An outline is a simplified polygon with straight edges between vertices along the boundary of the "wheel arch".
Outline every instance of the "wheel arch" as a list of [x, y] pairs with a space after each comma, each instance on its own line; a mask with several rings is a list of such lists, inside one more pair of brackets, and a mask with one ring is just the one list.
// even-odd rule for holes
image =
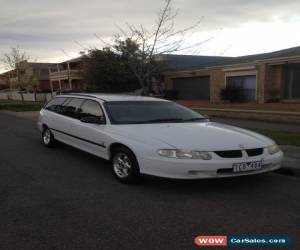
[[112, 143], [109, 147], [108, 152], [109, 156], [109, 160], [111, 160], [113, 155], [114, 150], [115, 150], [120, 147], [122, 147], [126, 148], [131, 151], [131, 152], [134, 156], [136, 159], [137, 160], [136, 154], [134, 152], [131, 148], [124, 144], [117, 142]]
[[42, 125], [42, 129], [45, 130], [43, 129], [49, 128], [44, 122]]

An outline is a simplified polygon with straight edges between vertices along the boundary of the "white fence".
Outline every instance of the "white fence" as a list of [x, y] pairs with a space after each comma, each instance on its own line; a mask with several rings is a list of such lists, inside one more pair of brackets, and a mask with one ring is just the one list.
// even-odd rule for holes
[[0, 100], [11, 100], [22, 101], [22, 96], [23, 94], [24, 101], [28, 101], [35, 102], [35, 101], [40, 102], [45, 102], [50, 100], [55, 94], [54, 92], [52, 97], [52, 94], [50, 93], [36, 93], [38, 94], [30, 93], [24, 93], [22, 94], [16, 91], [11, 91], [13, 92], [0, 92]]
[[[53, 98], [56, 94], [55, 91], [53, 94], [49, 93], [36, 93], [38, 94], [30, 93], [23, 93], [22, 95], [17, 91], [11, 91], [9, 92], [0, 92], [0, 100], [11, 100], [22, 101], [22, 96], [23, 94], [24, 101], [39, 102], [46, 102]], [[121, 94], [134, 95], [141, 95], [142, 90], [140, 89], [137, 90], [132, 92], [129, 92], [123, 93]]]

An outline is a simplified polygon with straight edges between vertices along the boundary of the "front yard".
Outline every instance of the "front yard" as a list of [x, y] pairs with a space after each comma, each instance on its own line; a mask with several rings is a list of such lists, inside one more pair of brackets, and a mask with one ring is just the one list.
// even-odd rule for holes
[[256, 129], [250, 128], [249, 129], [264, 135], [274, 140], [278, 144], [283, 145], [287, 145], [296, 146], [300, 147], [300, 132], [289, 132], [276, 130], [262, 129], [254, 128]]
[[39, 111], [42, 107], [42, 105], [40, 104], [29, 104], [21, 105], [23, 104], [6, 103], [0, 103], [0, 110], [5, 110], [17, 112], [30, 111]]
[[205, 108], [214, 109], [235, 110], [244, 110], [265, 111], [272, 111], [291, 112], [299, 112], [300, 114], [300, 103], [267, 103], [263, 104], [251, 103], [223, 104], [211, 104], [207, 102], [199, 101], [185, 101], [181, 100], [183, 101], [178, 101], [180, 104], [194, 108]]

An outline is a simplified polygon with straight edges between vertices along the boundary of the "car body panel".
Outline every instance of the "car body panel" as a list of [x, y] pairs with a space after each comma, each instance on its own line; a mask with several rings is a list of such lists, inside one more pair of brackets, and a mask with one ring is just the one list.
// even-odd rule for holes
[[157, 124], [120, 125], [112, 126], [111, 131], [120, 135], [125, 135], [131, 138], [142, 140], [148, 140], [150, 139], [164, 142], [176, 148], [180, 148], [203, 151], [232, 150], [238, 150], [242, 148], [252, 148], [265, 147], [269, 144], [273, 144], [273, 141], [259, 134], [232, 126], [211, 122], [205, 122], [197, 123], [193, 122], [191, 123], [179, 123]]

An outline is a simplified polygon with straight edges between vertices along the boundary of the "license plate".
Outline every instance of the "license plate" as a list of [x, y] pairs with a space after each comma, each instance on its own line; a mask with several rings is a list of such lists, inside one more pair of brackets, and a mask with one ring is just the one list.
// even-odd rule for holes
[[233, 172], [241, 172], [252, 171], [261, 169], [262, 165], [261, 161], [255, 161], [251, 162], [247, 162], [235, 163], [233, 165]]

